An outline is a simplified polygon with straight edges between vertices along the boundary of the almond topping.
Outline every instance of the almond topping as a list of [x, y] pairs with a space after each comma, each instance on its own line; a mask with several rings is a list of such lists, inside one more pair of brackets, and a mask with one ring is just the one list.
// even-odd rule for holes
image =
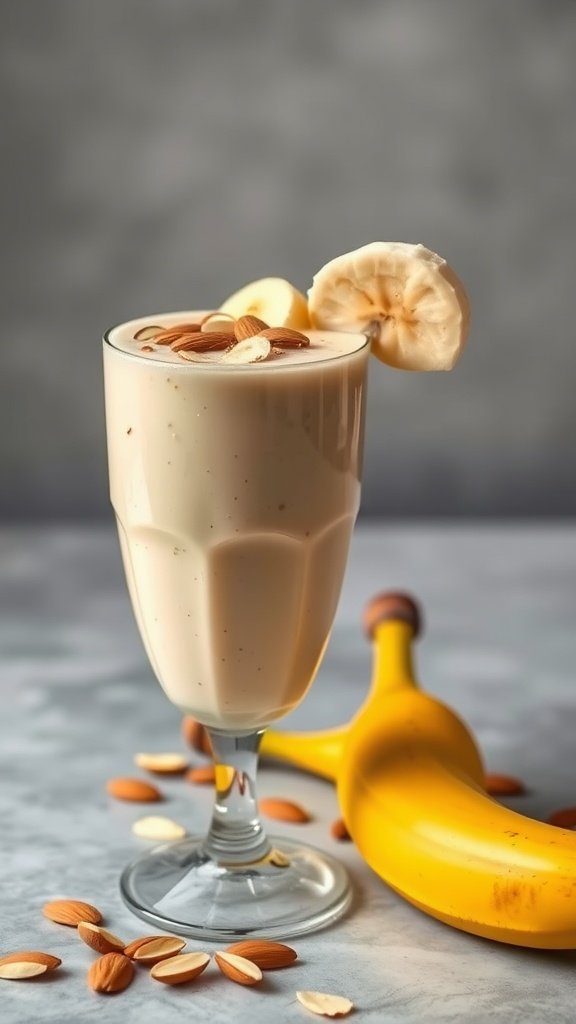
[[132, 826], [132, 831], [137, 837], [154, 840], [175, 840], [183, 837], [187, 834], [185, 827], [169, 818], [161, 816], [146, 816], [134, 822]]
[[32, 978], [46, 973], [48, 970], [47, 965], [36, 962], [28, 961], [16, 961], [0, 966], [0, 979], [7, 980], [23, 980]]
[[204, 333], [200, 331], [182, 334], [171, 342], [171, 350], [179, 353], [191, 351], [200, 352], [216, 351], [228, 348], [234, 341], [233, 337], [230, 333], [214, 332]]
[[53, 955], [45, 953], [41, 951], [20, 951], [10, 954], [8, 954], [0, 958], [0, 968], [7, 964], [16, 963], [32, 963], [42, 965], [48, 970], [56, 969], [62, 963], [61, 959]]
[[178, 753], [137, 753], [134, 757], [134, 761], [137, 766], [148, 771], [160, 774], [179, 774], [184, 772], [188, 767], [189, 762], [185, 755]]
[[252, 315], [244, 315], [235, 322], [234, 329], [234, 334], [237, 341], [242, 341], [261, 334], [268, 326], [264, 321], [257, 317]]
[[117, 799], [136, 802], [155, 802], [162, 799], [162, 795], [155, 785], [136, 778], [128, 778], [120, 777], [108, 781], [106, 785], [106, 789], [109, 794]]
[[204, 971], [210, 961], [210, 955], [205, 952], [195, 952], [186, 954], [174, 956], [167, 960], [158, 963], [150, 970], [151, 978], [169, 985], [177, 985], [194, 980]]
[[302, 333], [292, 328], [278, 327], [271, 327], [259, 332], [270, 341], [275, 346], [280, 348], [297, 347], [307, 347], [310, 343], [309, 338]]
[[219, 951], [214, 954], [214, 958], [219, 968], [223, 974], [231, 980], [239, 984], [250, 986], [259, 983], [262, 979], [262, 971], [256, 964], [246, 958], [229, 952]]
[[205, 727], [190, 715], [185, 715], [182, 720], [182, 734], [185, 741], [190, 747], [200, 753], [212, 756], [212, 749], [209, 737]]
[[346, 1016], [353, 1008], [353, 1004], [348, 998], [336, 995], [313, 991], [297, 991], [296, 995], [299, 1002], [307, 1009], [316, 1014], [332, 1017]]
[[124, 949], [124, 955], [132, 959], [136, 951], [144, 945], [153, 941], [166, 938], [166, 935], [148, 935], [146, 936], [142, 936], [131, 941]]
[[271, 354], [271, 344], [266, 338], [260, 335], [255, 335], [239, 342], [227, 352], [223, 356], [221, 362], [237, 364], [248, 364], [265, 360]]
[[225, 313], [216, 312], [208, 315], [202, 322], [201, 327], [201, 333], [221, 332], [234, 338], [234, 332], [235, 318], [230, 315]]
[[345, 823], [343, 819], [339, 818], [332, 822], [330, 830], [332, 838], [338, 841], [349, 841], [351, 838]]
[[95, 991], [100, 993], [111, 994], [122, 991], [128, 987], [134, 978], [134, 969], [130, 960], [120, 953], [110, 951], [94, 962], [88, 972], [87, 978], [89, 986]]
[[76, 900], [66, 899], [48, 902], [43, 906], [43, 914], [51, 920], [57, 923], [73, 927], [77, 927], [80, 922], [88, 922], [94, 924], [99, 924], [102, 919], [102, 915], [97, 908], [85, 902]]
[[186, 774], [186, 781], [195, 784], [214, 784], [216, 780], [216, 774], [214, 765], [207, 765], [203, 766], [198, 766], [189, 770]]
[[146, 344], [147, 345], [143, 345], [140, 347], [140, 351], [148, 353], [153, 352], [154, 350], [153, 346]]
[[134, 336], [134, 340], [139, 341], [147, 341], [154, 340], [158, 334], [164, 331], [163, 327], [155, 325], [147, 325], [137, 331]]
[[291, 801], [280, 798], [264, 798], [259, 801], [259, 809], [262, 814], [276, 820], [295, 823], [308, 823], [311, 819], [309, 813], [299, 805]]
[[81, 939], [89, 946], [101, 954], [112, 952], [116, 952], [123, 953], [125, 944], [122, 940], [108, 930], [86, 921], [81, 921], [78, 925], [78, 933]]
[[272, 970], [287, 967], [297, 959], [297, 952], [287, 945], [269, 940], [244, 940], [227, 947], [225, 953], [231, 953], [249, 960], [263, 970]]
[[136, 962], [151, 965], [178, 954], [183, 949], [186, 944], [186, 940], [173, 936], [164, 936], [161, 938], [153, 938], [144, 943], [134, 950], [132, 957]]
[[155, 343], [159, 345], [168, 345], [177, 340], [184, 334], [196, 333], [200, 331], [200, 323], [183, 323], [176, 324], [164, 329], [158, 334], [154, 338]]

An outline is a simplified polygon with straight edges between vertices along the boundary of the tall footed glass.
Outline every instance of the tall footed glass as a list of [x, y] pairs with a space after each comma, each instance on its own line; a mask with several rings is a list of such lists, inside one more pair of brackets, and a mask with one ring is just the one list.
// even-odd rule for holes
[[258, 816], [255, 782], [258, 747], [264, 728], [300, 703], [313, 680], [329, 637], [345, 569], [350, 538], [359, 504], [368, 344], [363, 336], [311, 331], [309, 349], [287, 350], [266, 362], [241, 365], [216, 362], [209, 356], [190, 363], [168, 349], [135, 341], [134, 334], [148, 322], [164, 326], [197, 320], [200, 314], [187, 312], [133, 321], [109, 330], [104, 339], [105, 394], [111, 495], [132, 604], [149, 660], [170, 701], [208, 727], [216, 762], [216, 796], [210, 833], [162, 845], [134, 861], [122, 874], [121, 893], [134, 912], [159, 927], [208, 940], [250, 935], [287, 936], [312, 931], [337, 918], [350, 903], [349, 881], [343, 867], [329, 855], [293, 840], [268, 836]]

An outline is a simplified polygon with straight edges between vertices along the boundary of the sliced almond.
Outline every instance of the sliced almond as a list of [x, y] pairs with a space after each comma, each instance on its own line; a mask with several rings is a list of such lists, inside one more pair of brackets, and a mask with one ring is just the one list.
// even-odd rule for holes
[[295, 823], [308, 823], [311, 819], [309, 813], [299, 805], [291, 801], [280, 798], [270, 798], [262, 798], [259, 802], [259, 808], [261, 813], [266, 816], [276, 820]]
[[263, 970], [271, 970], [283, 968], [292, 964], [297, 958], [297, 952], [287, 945], [269, 940], [244, 940], [228, 946], [225, 952], [229, 954], [231, 953], [249, 960]]
[[78, 925], [78, 933], [80, 937], [87, 945], [101, 954], [112, 952], [124, 952], [125, 942], [106, 929], [86, 921], [81, 921]]
[[229, 314], [220, 312], [216, 312], [208, 315], [202, 322], [201, 327], [201, 332], [206, 333], [220, 332], [235, 337], [234, 332], [235, 318]]
[[0, 958], [0, 968], [11, 963], [22, 963], [24, 962], [37, 964], [45, 966], [47, 970], [52, 970], [58, 968], [62, 962], [61, 959], [51, 954], [48, 954], [41, 951], [19, 951], [14, 953], [6, 955]]
[[267, 328], [259, 332], [275, 346], [279, 348], [304, 347], [308, 346], [310, 342], [309, 338], [304, 334], [292, 328], [277, 327], [275, 328]]
[[184, 334], [196, 333], [200, 331], [200, 324], [196, 322], [192, 323], [184, 323], [172, 325], [165, 329], [155, 336], [154, 340], [157, 345], [169, 345]]
[[251, 315], [244, 315], [235, 321], [234, 330], [234, 335], [239, 342], [261, 334], [264, 330], [268, 328], [268, 324], [258, 317]]
[[289, 857], [281, 851], [275, 848], [273, 848], [270, 852], [267, 859], [270, 864], [276, 867], [282, 868], [286, 868], [290, 866], [291, 862]]
[[80, 922], [89, 922], [93, 924], [99, 924], [102, 919], [102, 915], [96, 907], [85, 902], [71, 899], [63, 899], [46, 903], [43, 908], [43, 914], [54, 922], [72, 927], [77, 927]]
[[133, 959], [136, 951], [146, 944], [157, 940], [166, 938], [166, 935], [147, 935], [136, 938], [126, 945], [123, 951], [125, 955], [132, 959]]
[[200, 331], [182, 334], [178, 338], [171, 342], [171, 350], [178, 353], [191, 351], [198, 352], [204, 352], [224, 350], [230, 346], [233, 342], [233, 337], [230, 333], [216, 332], [204, 333]]
[[214, 364], [221, 360], [210, 351], [206, 352], [179, 350], [177, 354], [182, 359], [188, 362], [197, 363], [209, 363]]
[[190, 747], [200, 753], [212, 756], [212, 748], [206, 728], [194, 718], [190, 715], [183, 716], [181, 728], [183, 738]]
[[158, 334], [162, 333], [165, 329], [163, 327], [156, 325], [146, 325], [138, 330], [134, 335], [134, 340], [139, 341], [145, 341], [154, 340]]
[[132, 832], [140, 838], [155, 840], [167, 840], [165, 841], [180, 839], [186, 835], [186, 828], [170, 818], [161, 816], [147, 816], [135, 821], [132, 825]]
[[195, 784], [214, 784], [216, 780], [216, 775], [215, 766], [211, 764], [212, 765], [199, 766], [192, 768], [187, 772], [185, 777], [186, 781]]
[[269, 357], [271, 350], [271, 344], [266, 338], [260, 335], [256, 335], [239, 342], [222, 357], [222, 362], [234, 364], [247, 364], [262, 361]]
[[155, 802], [163, 799], [161, 792], [151, 783], [135, 778], [120, 777], [109, 780], [106, 785], [107, 793], [117, 799], [135, 802]]
[[179, 774], [184, 772], [188, 767], [189, 763], [188, 759], [185, 755], [178, 753], [136, 753], [134, 757], [134, 761], [137, 766], [143, 769], [154, 773], [163, 774]]
[[340, 818], [333, 821], [330, 829], [331, 837], [338, 841], [349, 841], [351, 838], [345, 823], [342, 818]]
[[48, 967], [44, 964], [30, 961], [15, 961], [0, 966], [0, 979], [7, 980], [23, 980], [32, 978], [44, 974], [48, 971]]
[[231, 980], [242, 985], [251, 986], [259, 983], [262, 979], [262, 971], [256, 964], [244, 957], [231, 953], [223, 951], [219, 951], [214, 954], [214, 958], [218, 967], [223, 974]]
[[151, 978], [169, 985], [177, 985], [194, 980], [204, 971], [210, 961], [210, 955], [205, 952], [195, 952], [176, 956], [158, 963], [150, 970]]
[[132, 963], [125, 955], [115, 952], [109, 952], [102, 956], [91, 965], [87, 977], [88, 983], [93, 991], [105, 994], [111, 994], [122, 991], [128, 987], [134, 978], [134, 969]]
[[151, 965], [173, 956], [179, 954], [186, 944], [186, 940], [173, 936], [164, 936], [161, 938], [151, 939], [141, 945], [133, 952], [132, 957], [136, 962]]
[[296, 995], [299, 1002], [307, 1009], [315, 1014], [333, 1017], [346, 1016], [353, 1008], [353, 1003], [347, 998], [342, 996], [313, 991], [297, 991]]
[[147, 344], [144, 345], [140, 346], [140, 351], [147, 353], [150, 353], [154, 351], [154, 347]]

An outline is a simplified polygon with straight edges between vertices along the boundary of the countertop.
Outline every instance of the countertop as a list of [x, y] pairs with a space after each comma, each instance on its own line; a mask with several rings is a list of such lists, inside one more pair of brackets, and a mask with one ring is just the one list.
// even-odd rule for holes
[[[1, 1023], [106, 1021], [127, 1024], [157, 1024], [184, 1019], [215, 1024], [282, 1024], [315, 1019], [296, 1002], [295, 989], [316, 989], [348, 995], [357, 1006], [353, 1019], [389, 1024], [502, 1021], [559, 1024], [573, 1020], [575, 953], [539, 953], [502, 946], [454, 931], [412, 908], [390, 890], [364, 865], [352, 844], [335, 844], [327, 831], [338, 810], [331, 785], [291, 770], [263, 765], [260, 778], [260, 794], [294, 796], [315, 814], [310, 826], [277, 826], [278, 831], [331, 850], [348, 865], [356, 889], [353, 910], [338, 925], [295, 942], [301, 964], [269, 976], [261, 990], [235, 987], [215, 971], [201, 983], [172, 990], [140, 975], [126, 992], [110, 998], [89, 992], [84, 977], [93, 955], [73, 931], [42, 918], [41, 907], [47, 899], [69, 896], [94, 902], [105, 912], [107, 927], [129, 940], [149, 930], [121, 903], [117, 881], [122, 866], [147, 844], [131, 835], [130, 823], [144, 812], [136, 805], [114, 803], [103, 790], [109, 776], [133, 773], [134, 751], [181, 749], [178, 711], [165, 699], [146, 662], [129, 606], [112, 529], [61, 527], [0, 530], [0, 822], [0, 952], [40, 948], [62, 956], [63, 967], [49, 977], [30, 982], [0, 982]], [[475, 730], [491, 770], [520, 775], [530, 792], [513, 805], [530, 815], [544, 817], [557, 807], [576, 803], [574, 736], [576, 729], [576, 528], [568, 524], [422, 525], [361, 526], [357, 530], [333, 635], [317, 680], [305, 702], [285, 723], [302, 728], [325, 727], [347, 719], [361, 701], [370, 677], [370, 651], [358, 625], [363, 603], [380, 588], [412, 590], [425, 603], [426, 629], [418, 650], [422, 684], [454, 706]], [[175, 780], [161, 783], [169, 799], [162, 811], [196, 829], [208, 826], [211, 792]]]

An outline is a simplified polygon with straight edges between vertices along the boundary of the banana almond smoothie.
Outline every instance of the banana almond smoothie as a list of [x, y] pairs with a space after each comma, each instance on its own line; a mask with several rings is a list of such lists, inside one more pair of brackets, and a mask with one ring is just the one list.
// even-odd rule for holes
[[204, 333], [199, 326], [205, 314], [179, 313], [131, 321], [109, 331], [104, 348], [106, 406], [111, 493], [133, 607], [149, 659], [169, 699], [208, 726], [238, 732], [266, 725], [299, 703], [313, 679], [327, 643], [340, 592], [352, 529], [359, 506], [365, 384], [369, 347], [364, 335], [327, 331], [267, 331], [264, 321], [237, 320], [235, 338], [231, 318], [207, 320]]

